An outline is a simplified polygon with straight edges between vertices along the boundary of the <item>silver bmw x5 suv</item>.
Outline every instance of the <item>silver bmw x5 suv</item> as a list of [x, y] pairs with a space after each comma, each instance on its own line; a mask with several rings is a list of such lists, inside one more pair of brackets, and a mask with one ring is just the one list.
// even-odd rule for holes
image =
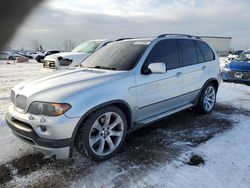
[[85, 60], [80, 68], [54, 73], [48, 76], [24, 82], [14, 87], [11, 92], [11, 102], [6, 118], [7, 123], [14, 135], [36, 147], [42, 148], [46, 150], [59, 151], [71, 157], [73, 146], [82, 154], [86, 154], [90, 158], [94, 160], [104, 160], [114, 155], [121, 148], [128, 133], [143, 126], [185, 109], [194, 108], [201, 113], [209, 113], [213, 110], [216, 100], [216, 94], [220, 82], [219, 73], [219, 61], [217, 56], [210, 46], [198, 37], [178, 34], [164, 34], [154, 38], [141, 38], [121, 39], [106, 45]]

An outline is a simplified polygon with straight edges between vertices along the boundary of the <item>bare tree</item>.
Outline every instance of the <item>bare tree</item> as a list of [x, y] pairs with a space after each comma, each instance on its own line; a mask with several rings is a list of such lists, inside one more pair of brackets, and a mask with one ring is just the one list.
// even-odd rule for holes
[[41, 47], [42, 46], [40, 41], [38, 40], [32, 40], [31, 45], [32, 49], [36, 52], [40, 51]]
[[67, 51], [71, 51], [75, 48], [76, 44], [77, 43], [71, 40], [65, 40], [63, 43], [64, 50]]

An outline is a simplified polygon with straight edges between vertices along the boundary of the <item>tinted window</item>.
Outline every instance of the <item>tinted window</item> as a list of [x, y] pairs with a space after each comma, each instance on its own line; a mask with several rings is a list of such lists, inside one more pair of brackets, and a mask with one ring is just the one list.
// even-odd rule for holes
[[215, 56], [212, 50], [211, 49], [205, 42], [201, 41], [196, 41], [196, 43], [201, 51], [206, 62], [209, 61], [211, 61], [215, 59]]
[[82, 64], [83, 67], [91, 67], [107, 69], [120, 70], [131, 70], [137, 64], [145, 50], [150, 43], [150, 41], [139, 40], [137, 41], [131, 40], [133, 41], [125, 41], [113, 42], [106, 45], [98, 50], [92, 55], [87, 58]]
[[150, 63], [162, 62], [166, 63], [166, 65], [167, 69], [171, 69], [179, 67], [179, 60], [177, 44], [176, 40], [165, 40], [158, 42], [153, 48], [147, 58], [144, 66], [146, 66]]
[[201, 63], [205, 61], [202, 53], [201, 52], [201, 51], [196, 44], [195, 42], [195, 45], [198, 58], [199, 63]]
[[192, 41], [194, 40], [189, 40], [182, 39], [178, 41], [180, 42], [179, 43], [181, 52], [182, 65], [185, 66], [196, 64], [198, 63], [198, 59], [196, 51], [194, 42]]

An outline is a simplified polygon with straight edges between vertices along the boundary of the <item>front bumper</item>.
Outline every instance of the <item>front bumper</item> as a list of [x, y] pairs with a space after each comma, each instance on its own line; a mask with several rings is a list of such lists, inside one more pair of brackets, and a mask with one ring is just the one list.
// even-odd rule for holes
[[[65, 151], [68, 151], [68, 157], [72, 153], [72, 149], [74, 145], [74, 140], [73, 133], [78, 122], [80, 118], [68, 118], [64, 115], [59, 116], [55, 117], [40, 116], [35, 116], [28, 113], [24, 114], [19, 112], [15, 110], [15, 106], [11, 105], [7, 114], [6, 115], [6, 120], [7, 124], [12, 131], [15, 136], [24, 141], [32, 145], [32, 146], [53, 152], [62, 149], [65, 156]], [[46, 127], [45, 131], [41, 129], [41, 126]], [[41, 119], [46, 120], [43, 122], [41, 122]], [[64, 157], [58, 157], [61, 158], [66, 158]]]
[[250, 85], [250, 79], [238, 78], [233, 77], [228, 74], [228, 71], [223, 71], [221, 74], [222, 80], [226, 82], [227, 82], [242, 83], [248, 85]]
[[43, 147], [54, 148], [58, 148], [67, 147], [71, 145], [71, 138], [65, 139], [56, 140], [44, 138], [39, 137], [35, 132], [30, 125], [25, 123], [25, 122], [18, 121], [17, 119], [11, 118], [9, 114], [6, 115], [6, 120], [7, 124], [12, 131], [15, 136], [28, 143], [35, 146], [36, 145]]

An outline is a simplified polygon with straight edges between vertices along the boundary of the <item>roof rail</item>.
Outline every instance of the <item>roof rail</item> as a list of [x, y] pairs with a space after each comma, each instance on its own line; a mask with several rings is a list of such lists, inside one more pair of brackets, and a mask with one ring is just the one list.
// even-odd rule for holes
[[190, 38], [202, 39], [201, 38], [201, 37], [191, 35], [183, 34], [162, 34], [156, 37], [158, 38], [162, 38], [168, 36], [184, 36]]
[[135, 39], [133, 38], [120, 38], [114, 41], [118, 41], [130, 39]]

